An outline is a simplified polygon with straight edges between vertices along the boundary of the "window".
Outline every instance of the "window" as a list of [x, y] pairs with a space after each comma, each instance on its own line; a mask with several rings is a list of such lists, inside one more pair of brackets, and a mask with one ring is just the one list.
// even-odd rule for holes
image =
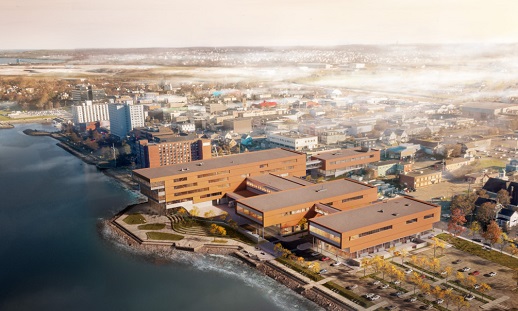
[[349, 198], [343, 199], [342, 202], [343, 203], [355, 200], [358, 200], [363, 198], [363, 195], [359, 195], [361, 196], [357, 196]]
[[389, 230], [392, 229], [392, 225], [391, 225], [389, 226], [388, 226], [380, 228], [365, 232], [361, 233], [360, 234], [355, 236], [351, 236], [350, 240], [354, 240], [353, 239], [362, 237], [373, 234], [383, 231]]
[[426, 215], [425, 214], [424, 219], [427, 219], [435, 217], [434, 216], [433, 212], [432, 214]]
[[410, 224], [416, 222], [417, 222], [417, 218], [413, 218], [415, 219], [408, 220], [407, 219], [406, 224]]

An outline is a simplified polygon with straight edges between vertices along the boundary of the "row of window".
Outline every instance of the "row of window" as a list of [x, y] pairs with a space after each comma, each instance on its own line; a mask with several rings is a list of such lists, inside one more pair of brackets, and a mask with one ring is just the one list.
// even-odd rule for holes
[[236, 208], [238, 213], [254, 218], [260, 221], [264, 220], [263, 219], [263, 215], [262, 214], [251, 209], [241, 204], [238, 204]]
[[376, 229], [361, 233], [358, 235], [354, 235], [350, 237], [350, 241], [366, 236], [374, 234], [380, 232], [392, 229], [394, 227], [391, 225], [388, 226]]
[[364, 196], [362, 195], [358, 195], [360, 196], [350, 197], [352, 198], [347, 198], [342, 200], [342, 203], [345, 203], [351, 201], [363, 199]]
[[340, 245], [341, 240], [340, 236], [332, 234], [326, 231], [320, 229], [314, 226], [310, 226], [310, 230], [311, 232], [324, 238], [334, 242], [338, 244], [336, 245]]
[[196, 193], [201, 192], [207, 191], [210, 189], [207, 187], [203, 188], [197, 189], [187, 191], [174, 193], [174, 196], [181, 196], [183, 195]]
[[283, 216], [294, 215], [294, 214], [303, 213], [308, 211], [311, 209], [308, 207], [306, 208], [300, 209], [292, 211], [286, 212], [285, 212]]
[[367, 159], [375, 157], [373, 156], [375, 155], [371, 155], [367, 156], [363, 156], [351, 158], [338, 160], [336, 161], [331, 161], [330, 164], [335, 165], [343, 163], [350, 162]]
[[222, 192], [214, 192], [216, 193], [205, 194], [200, 196], [200, 198], [206, 198], [210, 197], [221, 196], [222, 194]]
[[186, 184], [174, 186], [174, 189], [181, 189], [183, 188], [196, 186], [199, 184], [196, 182], [194, 183]]
[[230, 170], [223, 170], [225, 171], [220, 171], [208, 173], [198, 175], [198, 176], [196, 177], [201, 178], [212, 176], [224, 174], [229, 174], [230, 172]]

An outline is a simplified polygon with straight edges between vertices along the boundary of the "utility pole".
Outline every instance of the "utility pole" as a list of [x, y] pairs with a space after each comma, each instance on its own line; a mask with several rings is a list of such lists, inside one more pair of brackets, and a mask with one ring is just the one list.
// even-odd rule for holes
[[116, 155], [114, 145], [114, 143], [112, 143], [113, 156], [115, 165], [114, 165], [116, 169]]

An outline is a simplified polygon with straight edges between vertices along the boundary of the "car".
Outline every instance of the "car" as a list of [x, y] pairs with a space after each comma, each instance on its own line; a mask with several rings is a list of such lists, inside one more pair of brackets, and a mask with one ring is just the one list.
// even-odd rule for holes
[[464, 267], [460, 270], [463, 272], [467, 272], [471, 270], [471, 268], [469, 267]]
[[325, 269], [321, 269], [319, 272], [319, 274], [323, 274], [327, 273], [327, 270]]
[[324, 261], [328, 261], [331, 259], [328, 257], [323, 257], [319, 260]]
[[400, 280], [396, 280], [393, 282], [396, 286], [397, 285], [401, 284], [401, 281]]
[[378, 285], [382, 282], [378, 280], [375, 281], [371, 284], [376, 285]]
[[444, 301], [443, 299], [437, 299], [435, 303], [437, 304], [441, 304], [445, 302]]
[[476, 276], [480, 274], [481, 273], [477, 270], [472, 272], [469, 274]]
[[402, 296], [403, 294], [404, 296], [404, 293], [400, 291], [395, 294], [398, 298]]
[[488, 246], [484, 246], [483, 249], [483, 250], [490, 251], [491, 249], [492, 248]]
[[353, 290], [357, 288], [359, 286], [356, 284], [352, 284], [354, 285], [350, 285], [346, 287], [348, 290]]
[[390, 288], [389, 287], [389, 285], [388, 284], [384, 284], [380, 286], [379, 287], [379, 288], [384, 289]]
[[417, 301], [417, 297], [413, 296], [415, 297], [411, 297], [409, 300], [409, 302], [413, 302]]
[[479, 238], [473, 238], [472, 241], [479, 242], [479, 243], [483, 241]]
[[410, 268], [404, 271], [405, 274], [409, 274], [413, 272], [413, 269]]
[[338, 266], [342, 265], [342, 263], [337, 261], [337, 262], [332, 263], [331, 266]]
[[433, 309], [433, 305], [432, 304], [428, 304], [421, 307], [421, 309], [423, 309], [428, 310]]
[[463, 260], [460, 259], [458, 259], [452, 262], [453, 264], [457, 264], [461, 262]]
[[439, 274], [444, 275], [448, 274], [448, 272], [447, 271], [443, 271]]
[[371, 297], [370, 298], [371, 301], [377, 300], [381, 298], [379, 295], [375, 295]]
[[497, 275], [497, 273], [495, 272], [490, 272], [488, 275], [491, 277], [493, 277]]
[[467, 294], [469, 295], [464, 296], [464, 298], [466, 301], [470, 301], [474, 299], [476, 297], [471, 294]]
[[472, 287], [474, 287], [474, 289], [479, 289], [481, 287], [480, 284], [476, 284]]
[[373, 293], [368, 293], [364, 295], [366, 296], [365, 297], [369, 299], [373, 297], [375, 294]]
[[311, 256], [317, 256], [321, 254], [317, 252], [313, 252], [312, 251]]

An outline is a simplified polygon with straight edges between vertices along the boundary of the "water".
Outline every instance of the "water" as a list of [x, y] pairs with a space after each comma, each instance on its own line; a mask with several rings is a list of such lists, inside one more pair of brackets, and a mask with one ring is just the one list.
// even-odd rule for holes
[[17, 64], [18, 62], [23, 63], [29, 63], [33, 64], [44, 63], [59, 63], [64, 61], [65, 60], [57, 59], [46, 59], [26, 58], [4, 58], [0, 57], [0, 63], [1, 65], [10, 64]]
[[50, 125], [17, 125], [14, 129], [0, 130], [0, 244], [0, 310], [202, 310], [316, 310], [317, 306], [238, 261], [227, 257], [178, 252], [170, 258], [158, 258], [136, 252], [114, 239], [108, 230], [99, 226], [100, 219], [109, 217], [127, 205], [136, 202], [136, 195], [55, 145], [56, 141], [48, 137], [29, 137], [21, 132], [26, 128], [54, 130]]

